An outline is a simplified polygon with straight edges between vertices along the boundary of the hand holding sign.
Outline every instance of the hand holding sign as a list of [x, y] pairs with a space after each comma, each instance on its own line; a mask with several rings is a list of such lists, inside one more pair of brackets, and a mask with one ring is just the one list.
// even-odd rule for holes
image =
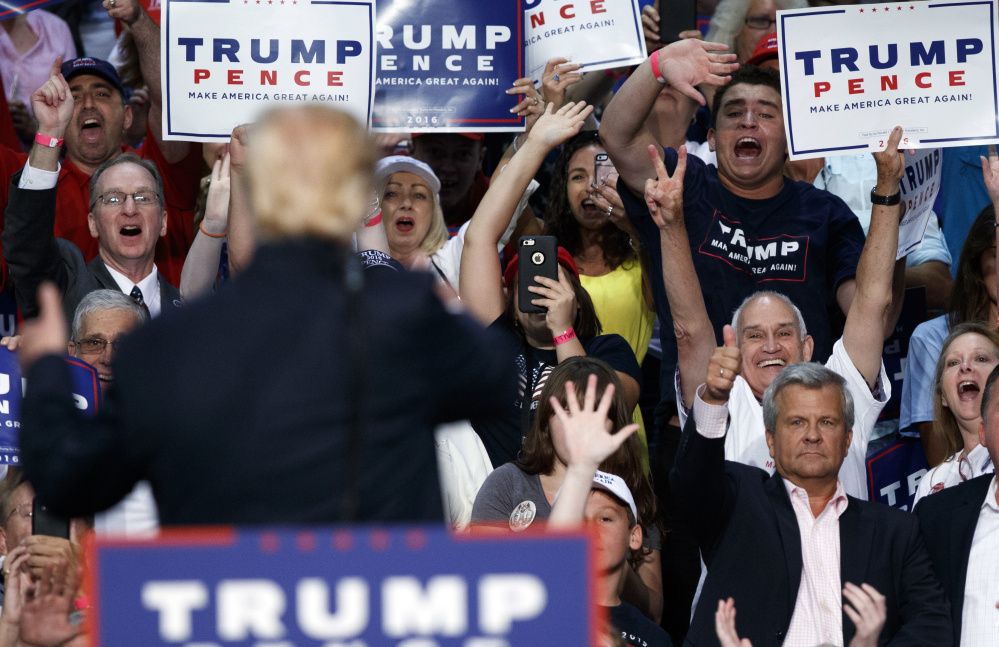
[[564, 104], [566, 91], [568, 87], [582, 80], [583, 74], [578, 71], [581, 66], [575, 63], [571, 63], [569, 58], [551, 58], [547, 63], [542, 78], [541, 90], [545, 101], [553, 103], [558, 110]]
[[145, 12], [137, 0], [103, 0], [102, 5], [107, 11], [109, 17], [116, 20], [120, 20], [127, 25], [132, 25], [140, 19]]
[[876, 191], [878, 195], [887, 196], [893, 195], [899, 192], [898, 186], [904, 175], [906, 166], [904, 150], [899, 150], [899, 145], [902, 139], [903, 129], [897, 125], [891, 130], [885, 150], [872, 153], [877, 165], [877, 182]]
[[556, 397], [552, 396], [550, 400], [556, 416], [564, 429], [565, 443], [568, 456], [565, 457], [569, 465], [591, 468], [595, 471], [602, 462], [616, 451], [638, 428], [638, 424], [631, 424], [614, 433], [608, 414], [615, 390], [614, 384], [608, 384], [597, 407], [595, 406], [597, 389], [597, 376], [591, 374], [588, 379], [583, 406], [579, 405], [575, 386], [571, 381], [565, 384], [568, 413], [561, 405]]
[[516, 106], [509, 111], [520, 117], [525, 117], [525, 132], [529, 133], [540, 116], [544, 113], [546, 106], [543, 95], [536, 89], [532, 80], [527, 77], [516, 79], [511, 88], [505, 91], [509, 95], [524, 95], [524, 99]]
[[709, 363], [706, 379], [706, 388], [702, 398], [706, 403], [716, 405], [725, 405], [728, 401], [730, 392], [741, 369], [741, 351], [736, 345], [735, 333], [731, 325], [726, 325], [723, 330], [724, 345], [716, 348], [714, 353]]
[[684, 39], [661, 49], [658, 59], [660, 72], [672, 86], [701, 105], [705, 105], [704, 97], [697, 91], [695, 86], [704, 83], [715, 86], [722, 86], [730, 81], [729, 74], [740, 67], [735, 61], [737, 55], [723, 53], [728, 49], [727, 45], [702, 41], [695, 39]]
[[658, 227], [662, 230], [675, 226], [683, 227], [683, 181], [685, 173], [687, 153], [685, 146], [681, 146], [678, 152], [678, 160], [673, 175], [669, 175], [657, 146], [649, 145], [648, 149], [657, 173], [657, 180], [647, 179], [645, 189], [645, 199], [651, 215]]
[[39, 124], [39, 131], [42, 135], [62, 139], [73, 115], [74, 101], [67, 82], [61, 73], [62, 58], [58, 57], [52, 65], [49, 78], [32, 96], [31, 101], [35, 116]]

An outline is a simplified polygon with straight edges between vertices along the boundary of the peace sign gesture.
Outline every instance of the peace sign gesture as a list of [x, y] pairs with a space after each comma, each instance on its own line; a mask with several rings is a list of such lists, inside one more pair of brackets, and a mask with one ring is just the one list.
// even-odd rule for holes
[[657, 180], [647, 179], [645, 187], [645, 199], [651, 214], [659, 229], [666, 229], [672, 226], [683, 226], [683, 183], [686, 167], [687, 152], [685, 146], [679, 147], [677, 164], [672, 177], [668, 172], [657, 147], [649, 144], [648, 150], [657, 173]]

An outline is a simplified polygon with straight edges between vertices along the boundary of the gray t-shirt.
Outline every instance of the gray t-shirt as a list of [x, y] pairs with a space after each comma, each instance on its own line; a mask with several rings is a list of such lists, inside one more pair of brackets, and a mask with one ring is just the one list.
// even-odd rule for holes
[[546, 497], [539, 476], [526, 474], [512, 463], [506, 463], [491, 472], [482, 485], [474, 501], [471, 516], [471, 524], [507, 521], [511, 530], [518, 531], [526, 529], [536, 519], [546, 520], [551, 514], [551, 506]]
[[[534, 520], [545, 520], [551, 515], [551, 506], [544, 492], [539, 475], [528, 475], [512, 463], [506, 463], [497, 468], [487, 477], [476, 496], [472, 509], [471, 524], [483, 524], [506, 521], [512, 531], [519, 532], [529, 527]], [[661, 536], [657, 527], [653, 526], [643, 532], [643, 546], [661, 551]]]

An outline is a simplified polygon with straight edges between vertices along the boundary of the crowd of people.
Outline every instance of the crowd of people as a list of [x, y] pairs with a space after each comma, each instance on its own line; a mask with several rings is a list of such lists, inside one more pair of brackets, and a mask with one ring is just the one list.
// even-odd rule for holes
[[[0, 117], [2, 289], [16, 303], [21, 325], [2, 345], [17, 355], [29, 387], [21, 411], [20, 463], [0, 480], [0, 646], [87, 645], [84, 536], [146, 538], [171, 525], [447, 522], [454, 532], [488, 535], [595, 526], [595, 600], [609, 615], [608, 645], [999, 645], [999, 493], [993, 465], [999, 460], [999, 346], [996, 262], [999, 157], [994, 148], [945, 149], [941, 193], [920, 247], [898, 261], [904, 111], [881, 153], [791, 162], [787, 158], [775, 24], [777, 9], [809, 6], [804, 0], [727, 0], [698, 3], [701, 14], [714, 15], [708, 32], [659, 33], [659, 0], [644, 7], [641, 17], [650, 58], [633, 68], [583, 73], [568, 57], [549, 60], [538, 88], [528, 79], [510, 80], [526, 130], [517, 134], [433, 133], [375, 139], [347, 114], [312, 105], [285, 107], [236, 128], [226, 145], [163, 141], [159, 16], [137, 0], [76, 1], [124, 28], [119, 39], [102, 39], [41, 9], [0, 23], [0, 64], [8, 107]], [[883, 437], [920, 448], [928, 461], [908, 510], [873, 502], [867, 448]], [[908, 345], [897, 421], [882, 414], [894, 387], [881, 356], [906, 304], [922, 306]], [[84, 415], [73, 402], [66, 354], [94, 367], [103, 399], [96, 417]], [[64, 538], [33, 533], [35, 497], [67, 522]], [[969, 207], [968, 181], [946, 170], [970, 160], [981, 167], [974, 190], [990, 202]], [[551, 277], [526, 271], [543, 263], [544, 237], [554, 237]]]

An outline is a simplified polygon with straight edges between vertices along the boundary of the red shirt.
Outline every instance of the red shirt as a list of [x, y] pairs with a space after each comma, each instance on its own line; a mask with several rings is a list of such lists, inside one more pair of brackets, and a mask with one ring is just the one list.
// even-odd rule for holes
[[[193, 213], [198, 194], [203, 162], [200, 144], [192, 143], [188, 155], [178, 163], [170, 164], [164, 159], [152, 134], [147, 130], [146, 139], [137, 152], [122, 144], [122, 152], [134, 152], [140, 157], [154, 162], [163, 177], [167, 216], [167, 234], [157, 242], [155, 261], [158, 270], [173, 286], [179, 286], [183, 264], [194, 237], [193, 226]], [[87, 220], [89, 212], [89, 184], [91, 176], [67, 158], [62, 163], [57, 186], [57, 210], [54, 230], [55, 236], [72, 242], [79, 248], [88, 262], [98, 255], [98, 240], [91, 236]], [[0, 204], [6, 205], [11, 177], [23, 168], [28, 158], [27, 154], [0, 146], [0, 173], [7, 181], [0, 181]], [[0, 210], [0, 232], [5, 224]], [[4, 262], [2, 272], [5, 280], [7, 272]]]

